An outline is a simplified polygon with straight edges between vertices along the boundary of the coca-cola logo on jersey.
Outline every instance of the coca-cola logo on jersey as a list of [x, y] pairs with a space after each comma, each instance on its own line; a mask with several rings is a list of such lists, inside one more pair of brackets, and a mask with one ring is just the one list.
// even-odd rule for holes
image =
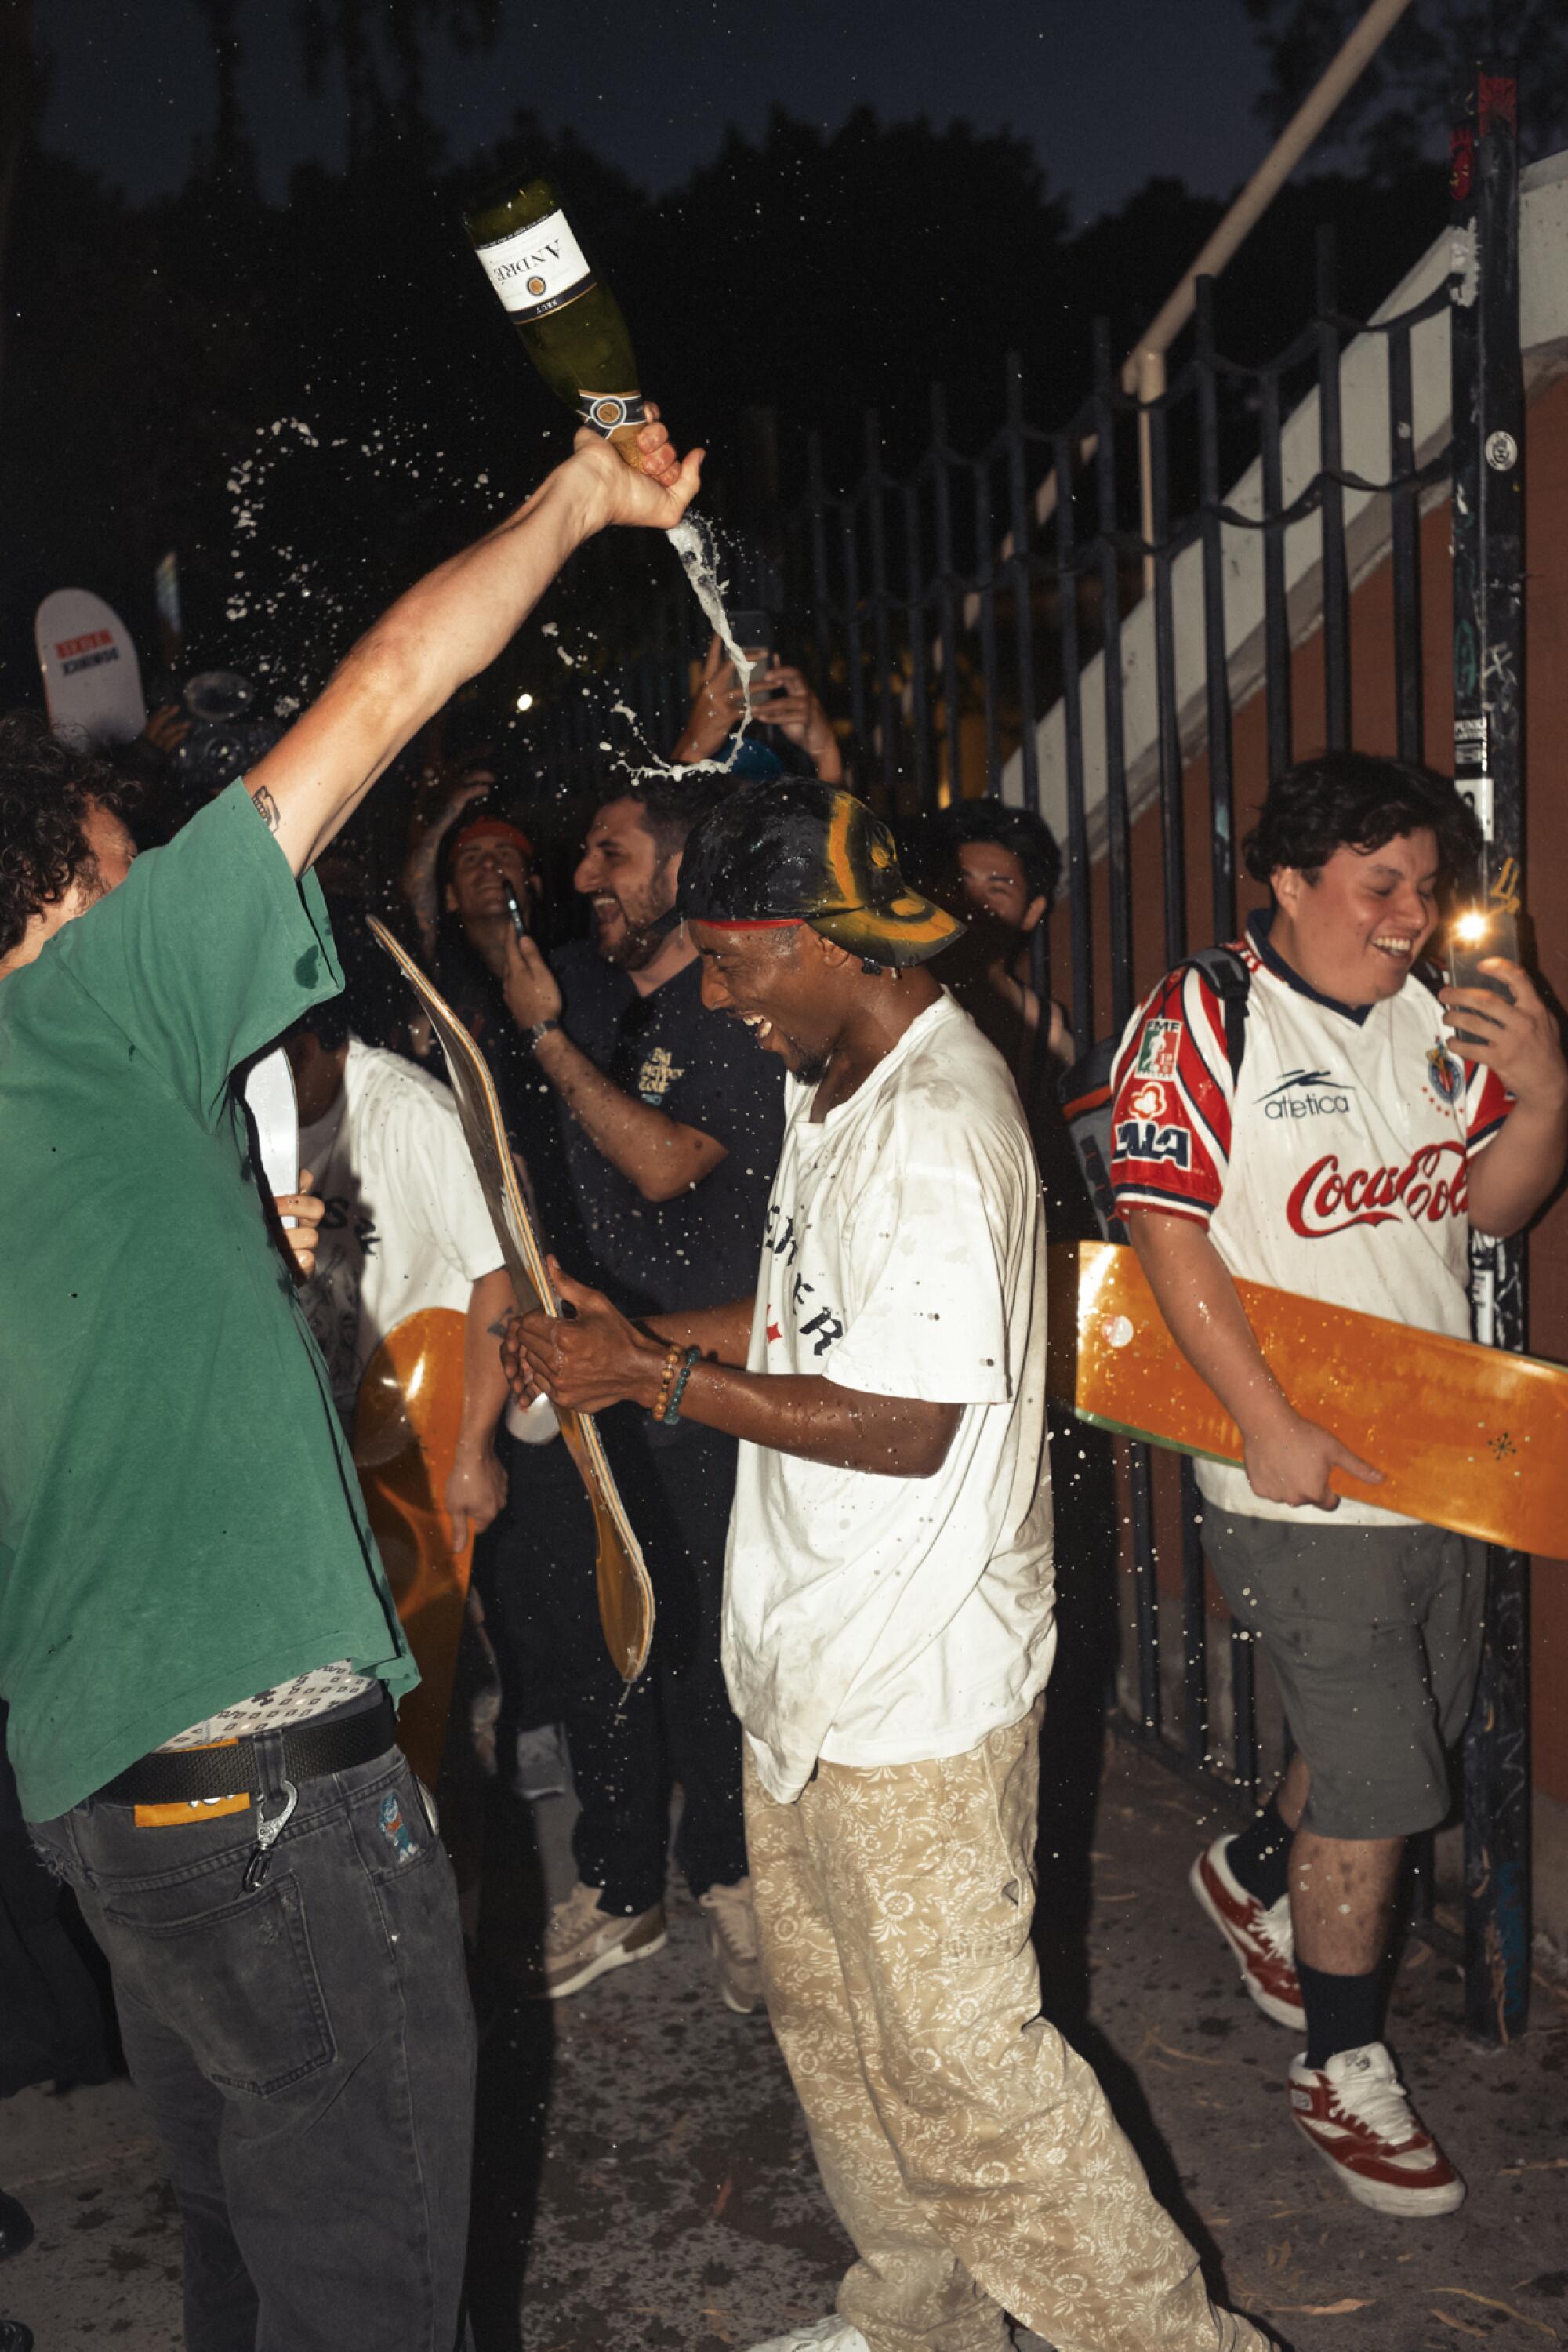
[[1443, 1140], [1420, 1147], [1405, 1165], [1342, 1172], [1337, 1153], [1321, 1156], [1308, 1168], [1289, 1193], [1287, 1208], [1290, 1230], [1305, 1238], [1323, 1238], [1360, 1225], [1380, 1225], [1403, 1214], [1414, 1221], [1437, 1224], [1449, 1216], [1464, 1216], [1468, 1209], [1468, 1170], [1463, 1145]]

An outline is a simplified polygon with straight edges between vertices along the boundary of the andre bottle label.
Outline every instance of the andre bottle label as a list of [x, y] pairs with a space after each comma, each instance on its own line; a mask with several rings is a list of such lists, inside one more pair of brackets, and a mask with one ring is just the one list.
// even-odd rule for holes
[[640, 393], [607, 394], [580, 391], [577, 404], [577, 413], [582, 422], [607, 439], [626, 427], [638, 429], [647, 422], [645, 404]]
[[521, 322], [542, 318], [587, 291], [595, 281], [563, 212], [557, 210], [521, 230], [477, 248], [479, 257], [507, 312]]

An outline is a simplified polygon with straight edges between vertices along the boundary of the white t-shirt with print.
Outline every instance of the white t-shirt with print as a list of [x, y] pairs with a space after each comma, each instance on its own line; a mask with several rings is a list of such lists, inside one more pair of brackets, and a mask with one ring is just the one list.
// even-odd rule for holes
[[742, 1443], [727, 1561], [723, 1655], [729, 1690], [766, 1788], [781, 1802], [797, 1796], [820, 1759], [863, 1768], [962, 1753], [1026, 1712], [1047, 1680], [1054, 1652], [1051, 1511], [1045, 1444], [1045, 1235], [1037, 1172], [1016, 1093], [1001, 1057], [946, 993], [914, 1024], [852, 1097], [813, 1124], [815, 1088], [787, 1081], [784, 1150], [772, 1192], [748, 1362], [755, 1373], [821, 1375], [847, 1390], [956, 1404], [964, 1408], [942, 1469], [923, 1479], [840, 1469]]
[[[1240, 1080], [1232, 1079], [1221, 997], [1197, 970], [1168, 975], [1129, 1023], [1114, 1066], [1111, 1181], [1120, 1210], [1154, 1209], [1199, 1221], [1232, 1276], [1455, 1338], [1469, 1338], [1468, 1175], [1470, 1161], [1500, 1130], [1510, 1099], [1485, 1066], [1461, 1064], [1449, 1046], [1436, 996], [1412, 975], [1394, 996], [1365, 1008], [1339, 1005], [1314, 992], [1269, 948], [1268, 918], [1255, 918], [1239, 950], [1250, 973]], [[1338, 1525], [1394, 1526], [1411, 1522], [1376, 1506], [1344, 1496], [1334, 1513], [1259, 1498], [1241, 1468], [1201, 1460], [1194, 1467], [1201, 1493], [1220, 1508], [1243, 1516]]]
[[379, 1341], [407, 1317], [427, 1307], [467, 1308], [472, 1284], [503, 1262], [449, 1090], [395, 1054], [370, 1047], [351, 1035], [340, 1101], [322, 1121], [300, 1132], [301, 1165], [310, 1167], [327, 1209], [319, 1233], [315, 1272], [300, 1297], [326, 1361], [338, 1411], [351, 1430], [359, 1383]]

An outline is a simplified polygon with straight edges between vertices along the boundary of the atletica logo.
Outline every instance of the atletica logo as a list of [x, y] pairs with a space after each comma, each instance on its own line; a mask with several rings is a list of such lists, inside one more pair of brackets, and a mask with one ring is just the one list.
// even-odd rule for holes
[[1265, 1116], [1272, 1119], [1294, 1119], [1348, 1113], [1351, 1108], [1347, 1095], [1352, 1083], [1337, 1079], [1326, 1069], [1289, 1071], [1277, 1085], [1256, 1098], [1265, 1105]]
[[1464, 1217], [1468, 1204], [1465, 1150], [1459, 1143], [1441, 1142], [1420, 1147], [1404, 1167], [1393, 1166], [1342, 1173], [1337, 1154], [1321, 1157], [1301, 1176], [1289, 1196], [1286, 1213], [1292, 1231], [1305, 1238], [1323, 1238], [1362, 1224], [1377, 1225], [1406, 1214], [1412, 1221], [1437, 1224], [1448, 1216]]

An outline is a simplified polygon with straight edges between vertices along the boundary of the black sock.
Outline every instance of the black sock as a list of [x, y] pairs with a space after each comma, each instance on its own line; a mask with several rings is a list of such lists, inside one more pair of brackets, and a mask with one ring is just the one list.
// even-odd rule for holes
[[1296, 1965], [1308, 2025], [1307, 2066], [1321, 2070], [1331, 2057], [1344, 2051], [1358, 2048], [1381, 2040], [1382, 1969], [1362, 1975], [1340, 1975], [1317, 1970], [1298, 1959]]
[[1247, 1831], [1234, 1838], [1225, 1852], [1226, 1864], [1245, 1890], [1269, 1909], [1287, 1893], [1289, 1853], [1293, 1833], [1280, 1816], [1273, 1796]]

